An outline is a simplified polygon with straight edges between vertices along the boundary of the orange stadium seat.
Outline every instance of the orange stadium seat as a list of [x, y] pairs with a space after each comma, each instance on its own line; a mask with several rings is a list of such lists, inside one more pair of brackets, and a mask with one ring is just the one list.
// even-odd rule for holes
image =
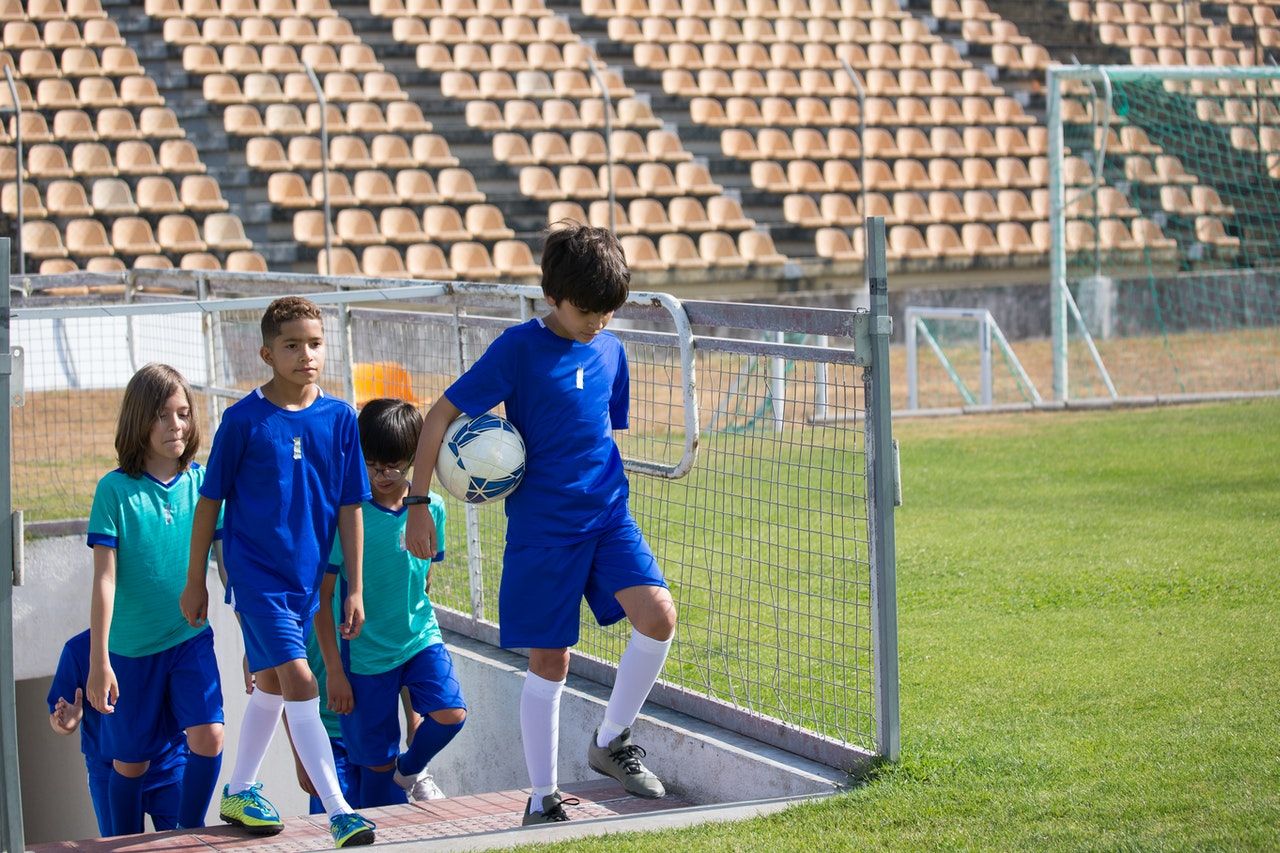
[[406, 267], [410, 275], [416, 278], [439, 280], [451, 280], [457, 277], [456, 272], [450, 267], [442, 250], [439, 246], [431, 243], [418, 243], [407, 247], [405, 254]]
[[118, 178], [108, 178], [94, 182], [92, 190], [92, 206], [94, 211], [107, 216], [135, 215], [142, 209], [135, 201], [128, 183]]

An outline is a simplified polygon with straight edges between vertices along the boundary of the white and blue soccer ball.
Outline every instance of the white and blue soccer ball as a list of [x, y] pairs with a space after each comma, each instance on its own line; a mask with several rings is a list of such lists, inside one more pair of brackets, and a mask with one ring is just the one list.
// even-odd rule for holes
[[503, 499], [519, 486], [525, 471], [525, 445], [517, 429], [506, 419], [490, 412], [473, 418], [464, 415], [456, 419], [447, 429], [440, 450], [436, 467], [437, 478], [450, 494], [468, 503], [481, 504]]

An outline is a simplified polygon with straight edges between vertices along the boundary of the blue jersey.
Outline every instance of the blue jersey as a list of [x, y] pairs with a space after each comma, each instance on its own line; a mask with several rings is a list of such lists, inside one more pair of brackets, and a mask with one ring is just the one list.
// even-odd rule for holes
[[461, 411], [475, 417], [505, 402], [506, 416], [520, 432], [526, 445], [526, 468], [522, 483], [506, 500], [507, 542], [524, 545], [561, 545], [585, 540], [616, 523], [626, 514], [628, 485], [612, 430], [628, 428], [629, 376], [624, 348], [616, 336], [604, 331], [587, 344], [557, 336], [538, 318], [505, 330], [465, 374], [450, 386], [444, 394]]
[[246, 614], [311, 619], [317, 608], [317, 591], [336, 532], [340, 506], [358, 504], [372, 496], [360, 447], [355, 411], [347, 402], [321, 395], [307, 408], [293, 412], [274, 405], [257, 389], [227, 409], [212, 445], [201, 496], [226, 501], [223, 526], [224, 557], [236, 609]]
[[[58, 699], [63, 698], [69, 703], [74, 702], [76, 689], [86, 690], [90, 668], [90, 630], [85, 630], [67, 641], [63, 648], [47, 698], [49, 713], [53, 714]], [[165, 732], [157, 732], [157, 752], [146, 775], [145, 791], [180, 781], [185, 763], [186, 748], [184, 735], [171, 718]], [[82, 701], [83, 715], [80, 726], [81, 750], [85, 757], [90, 774], [109, 774], [112, 768], [111, 759], [103, 753], [102, 718], [86, 698]]]

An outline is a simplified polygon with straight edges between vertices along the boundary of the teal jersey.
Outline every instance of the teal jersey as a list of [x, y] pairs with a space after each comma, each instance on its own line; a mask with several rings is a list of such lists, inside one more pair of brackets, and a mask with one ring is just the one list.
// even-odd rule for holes
[[118, 469], [105, 475], [97, 485], [88, 524], [88, 546], [104, 545], [116, 550], [116, 584], [108, 647], [111, 652], [130, 657], [141, 657], [162, 651], [194, 637], [206, 628], [189, 626], [180, 609], [179, 600], [185, 586], [194, 512], [206, 470], [194, 463], [167, 484], [145, 473], [134, 479]]
[[[327, 679], [327, 671], [317, 638], [316, 632], [313, 628], [307, 635], [307, 655], [308, 663], [317, 681], [319, 692], [320, 716], [328, 736], [332, 740], [341, 740], [342, 734], [338, 714], [328, 708]], [[335, 615], [335, 625], [341, 624], [340, 608], [338, 604], [338, 597], [335, 590], [333, 611]]]
[[[373, 501], [363, 503], [364, 548], [363, 553], [363, 596], [365, 619], [360, 635], [349, 643], [349, 668], [352, 673], [370, 675], [385, 673], [408, 661], [425, 647], [443, 642], [440, 631], [426, 588], [431, 562], [413, 556], [404, 547], [407, 507], [394, 512]], [[442, 498], [432, 491], [429, 507], [437, 532], [437, 561], [443, 559], [445, 548], [444, 534], [446, 511]], [[344, 572], [340, 538], [335, 541], [330, 558], [331, 571]]]

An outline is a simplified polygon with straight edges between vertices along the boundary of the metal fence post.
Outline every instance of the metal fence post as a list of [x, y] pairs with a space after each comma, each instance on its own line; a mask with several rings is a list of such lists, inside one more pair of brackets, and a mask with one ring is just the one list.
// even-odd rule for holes
[[17, 242], [18, 262], [18, 274], [24, 278], [26, 273], [24, 248], [22, 244], [22, 233], [25, 223], [24, 201], [23, 197], [25, 185], [24, 170], [24, 147], [22, 139], [22, 107], [11, 67], [5, 65], [4, 72], [7, 86], [13, 101], [14, 125], [14, 141], [16, 160], [16, 207], [17, 225], [15, 229], [15, 238]]
[[8, 851], [24, 850], [24, 832], [20, 783], [16, 710], [16, 689], [13, 655], [13, 631], [14, 539], [11, 493], [11, 431], [10, 380], [12, 369], [10, 350], [10, 292], [9, 287], [10, 239], [0, 237], [0, 330], [0, 446], [3, 450], [0, 463], [0, 650], [0, 768], [3, 772], [0, 805], [3, 827], [0, 849]]
[[606, 151], [607, 188], [607, 195], [609, 215], [608, 219], [610, 232], [616, 234], [616, 214], [615, 207], [616, 203], [614, 177], [614, 160], [613, 156], [611, 118], [612, 106], [611, 97], [606, 81], [600, 72], [594, 59], [588, 55], [588, 65], [590, 73], [600, 87], [603, 100], [604, 131]]
[[871, 532], [869, 545], [873, 628], [874, 691], [876, 721], [876, 752], [886, 760], [897, 760], [900, 748], [899, 694], [896, 599], [894, 516], [895, 496], [897, 491], [892, 432], [889, 361], [889, 342], [892, 331], [887, 292], [887, 268], [884, 219], [878, 216], [865, 218], [866, 248], [866, 273], [871, 305], [871, 367], [863, 373], [867, 412], [865, 422], [865, 446]]
[[1048, 93], [1046, 121], [1048, 133], [1050, 256], [1050, 297], [1053, 370], [1053, 399], [1066, 401], [1069, 391], [1067, 347], [1068, 341], [1066, 294], [1066, 264], [1064, 211], [1065, 203], [1062, 169], [1064, 146], [1062, 119], [1062, 80], [1051, 66], [1047, 72], [1047, 85]]

